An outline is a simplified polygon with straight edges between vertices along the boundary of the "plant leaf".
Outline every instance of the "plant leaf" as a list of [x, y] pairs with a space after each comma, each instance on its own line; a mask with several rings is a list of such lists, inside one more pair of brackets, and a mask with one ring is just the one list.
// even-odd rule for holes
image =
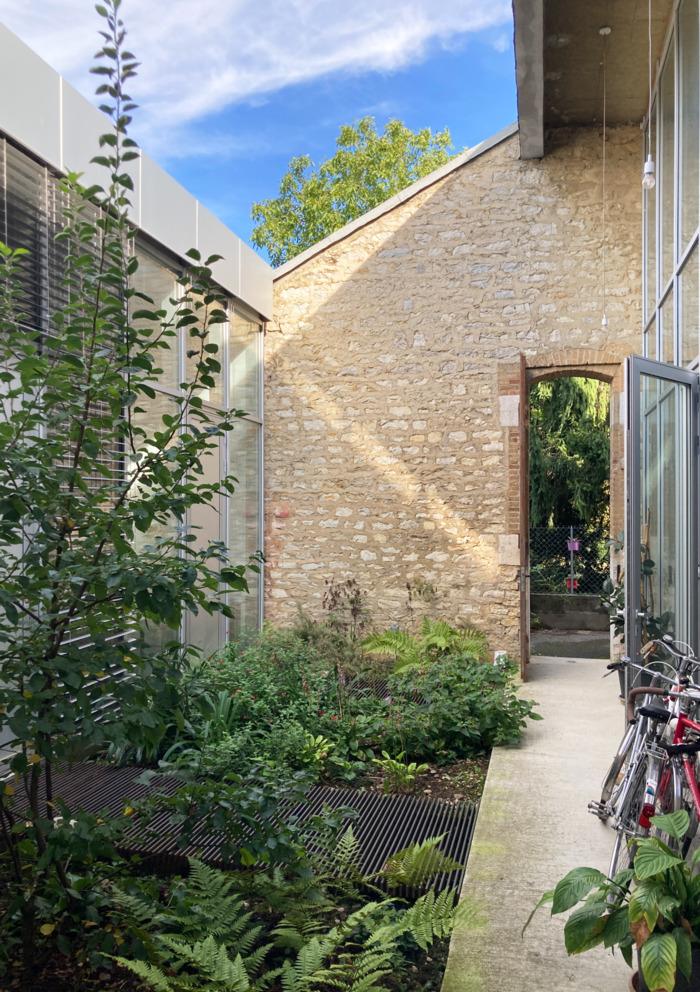
[[640, 957], [642, 973], [649, 989], [655, 990], [664, 989], [668, 992], [673, 992], [675, 985], [675, 979], [677, 952], [677, 942], [671, 934], [654, 932], [642, 946]]
[[590, 949], [604, 940], [604, 932], [606, 924], [605, 903], [600, 903], [594, 906], [585, 905], [574, 911], [566, 922], [564, 931], [567, 954], [578, 954]]
[[684, 863], [683, 858], [665, 853], [651, 846], [643, 846], [640, 842], [634, 861], [634, 868], [636, 877], [641, 880], [647, 879], [667, 869]]
[[581, 867], [572, 870], [555, 886], [552, 909], [552, 915], [569, 910], [584, 898], [591, 890], [595, 886], [603, 884], [607, 881], [606, 877], [600, 870], [585, 867]]

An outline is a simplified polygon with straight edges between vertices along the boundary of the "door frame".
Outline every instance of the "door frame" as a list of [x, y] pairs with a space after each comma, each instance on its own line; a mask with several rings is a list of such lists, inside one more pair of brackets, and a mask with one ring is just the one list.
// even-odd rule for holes
[[690, 549], [687, 563], [689, 598], [689, 642], [696, 653], [698, 648], [698, 585], [700, 577], [700, 559], [698, 515], [698, 405], [700, 393], [700, 377], [697, 372], [673, 365], [634, 355], [626, 359], [627, 420], [625, 465], [626, 469], [625, 573], [625, 639], [626, 653], [633, 661], [637, 660], [641, 646], [642, 612], [640, 598], [642, 575], [640, 547], [642, 543], [642, 462], [641, 377], [646, 376], [689, 388], [688, 416], [686, 423], [686, 455], [688, 459], [688, 478], [687, 497], [690, 509], [687, 539]]

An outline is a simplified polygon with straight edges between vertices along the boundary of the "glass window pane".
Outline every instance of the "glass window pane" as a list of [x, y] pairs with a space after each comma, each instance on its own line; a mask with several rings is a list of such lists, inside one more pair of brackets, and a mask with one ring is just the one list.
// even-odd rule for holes
[[[149, 440], [156, 433], [166, 429], [162, 421], [163, 415], [173, 416], [178, 412], [174, 397], [156, 390], [156, 397], [138, 405], [141, 412], [132, 412], [132, 421], [134, 428], [142, 430], [146, 436], [136, 439], [136, 447], [140, 452], [140, 458], [128, 457], [127, 469], [132, 479], [129, 497], [132, 502], [148, 499], [151, 492], [148, 473], [145, 464], [149, 451], [155, 450]], [[180, 522], [173, 513], [165, 518], [154, 522], [145, 534], [135, 528], [132, 545], [138, 553], [147, 546], [157, 544], [159, 539], [165, 540], [177, 538]], [[164, 625], [149, 621], [144, 628], [143, 635], [145, 642], [153, 648], [161, 647], [169, 641], [179, 639], [179, 633]]]
[[[642, 556], [654, 564], [642, 575], [641, 608], [658, 618], [668, 611], [668, 629], [676, 637], [688, 640], [690, 627], [689, 550], [688, 535], [690, 531], [690, 470], [687, 426], [690, 421], [690, 390], [685, 386], [641, 375], [641, 520]], [[643, 630], [644, 641], [650, 636], [648, 630]]]
[[[174, 273], [149, 256], [139, 251], [138, 255], [139, 265], [132, 282], [133, 288], [147, 295], [153, 301], [154, 307], [139, 298], [132, 299], [131, 304], [132, 312], [142, 309], [151, 309], [162, 310], [166, 312], [165, 322], [171, 320], [176, 310], [176, 304], [172, 301], [178, 297], [176, 279]], [[162, 333], [160, 340], [162, 344], [157, 357], [158, 365], [164, 373], [159, 377], [158, 384], [166, 388], [177, 389], [179, 385], [179, 352], [176, 332], [171, 328]], [[144, 320], [133, 321], [135, 327], [155, 327], [152, 322]], [[156, 340], [155, 331], [152, 340]]]
[[[189, 530], [194, 539], [191, 546], [194, 551], [205, 549], [213, 542], [224, 540], [223, 528], [224, 523], [220, 509], [220, 500], [216, 496], [211, 502], [193, 505], [189, 512]], [[187, 616], [186, 638], [189, 643], [201, 649], [205, 658], [209, 656], [220, 647], [219, 630], [219, 613], [210, 615], [203, 609], [196, 614], [190, 611]], [[200, 459], [201, 473], [193, 473], [192, 478], [197, 484], [208, 483], [214, 485], [218, 483], [222, 473], [221, 438], [211, 439], [213, 446]], [[212, 558], [208, 563], [211, 569], [218, 572], [218, 562]]]
[[657, 353], [656, 328], [656, 320], [654, 319], [645, 332], [643, 336], [643, 356], [654, 359]]
[[[645, 321], [649, 320], [656, 306], [658, 296], [656, 272], [656, 239], [657, 235], [656, 224], [656, 208], [657, 186], [649, 190], [645, 190], [644, 195], [645, 221], [645, 272], [646, 304]], [[646, 151], [647, 156], [651, 153], [653, 160], [657, 162], [656, 135], [656, 104], [652, 111]], [[655, 349], [649, 354], [655, 354]]]
[[[249, 556], [262, 548], [260, 513], [261, 483], [261, 425], [251, 421], [237, 420], [233, 431], [229, 433], [229, 474], [237, 479], [234, 492], [229, 499], [229, 555], [231, 564], [246, 564]], [[247, 631], [254, 631], [258, 628], [261, 590], [260, 575], [250, 571], [247, 576], [250, 593], [231, 593], [230, 601], [235, 617], [230, 636], [238, 640]]]
[[673, 273], [674, 259], [674, 84], [674, 49], [672, 41], [661, 78], [661, 135], [660, 201], [661, 221], [661, 292]]
[[228, 406], [232, 409], [241, 409], [251, 416], [261, 417], [260, 372], [262, 336], [259, 325], [233, 309], [230, 316], [229, 353], [229, 395]]
[[660, 311], [661, 327], [661, 348], [658, 358], [662, 361], [673, 364], [675, 360], [674, 349], [674, 328], [673, 311], [674, 295], [672, 290], [668, 295], [662, 306]]
[[700, 351], [698, 332], [699, 308], [700, 304], [698, 288], [699, 275], [698, 256], [698, 249], [696, 245], [680, 275], [680, 292], [679, 296], [680, 314], [680, 364], [685, 367], [694, 360]]
[[681, 148], [680, 155], [680, 253], [686, 248], [693, 235], [698, 224], [698, 186], [699, 180], [698, 163], [699, 119], [700, 112], [698, 30], [698, 0], [682, 0], [679, 12], [680, 137]]
[[[218, 351], [210, 355], [222, 366], [223, 364], [223, 349], [226, 333], [226, 325], [222, 323], [208, 324], [208, 315], [203, 307], [198, 311], [195, 304], [202, 298], [195, 298], [193, 293], [191, 306], [184, 309], [190, 309], [202, 318], [198, 324], [186, 327], [183, 331], [185, 342], [185, 381], [192, 383], [197, 375], [206, 375], [214, 380], [214, 385], [203, 385], [195, 391], [204, 400], [222, 406], [225, 402], [223, 375], [219, 372], [215, 372], [210, 376], [203, 370], [197, 370], [197, 366], [208, 355], [202, 350], [202, 345], [217, 344]], [[205, 322], [209, 332], [205, 339], [200, 338], [198, 334]]]

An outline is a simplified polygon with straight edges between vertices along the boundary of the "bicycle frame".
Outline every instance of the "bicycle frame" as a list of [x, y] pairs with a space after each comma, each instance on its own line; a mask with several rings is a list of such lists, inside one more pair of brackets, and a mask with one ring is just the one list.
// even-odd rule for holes
[[[668, 788], [670, 778], [678, 761], [678, 757], [682, 757], [682, 763], [686, 781], [691, 794], [696, 812], [700, 821], [700, 789], [694, 771], [695, 759], [686, 754], [681, 756], [674, 756], [666, 762], [658, 786], [658, 795], [665, 795]], [[686, 714], [679, 712], [673, 738], [673, 745], [684, 744], [686, 741], [686, 732], [691, 731], [700, 734], [700, 723], [689, 718]], [[639, 824], [644, 827], [648, 824], [642, 822], [642, 818], [648, 819], [649, 813], [643, 809]], [[678, 793], [680, 786], [679, 778], [674, 775], [674, 792]]]

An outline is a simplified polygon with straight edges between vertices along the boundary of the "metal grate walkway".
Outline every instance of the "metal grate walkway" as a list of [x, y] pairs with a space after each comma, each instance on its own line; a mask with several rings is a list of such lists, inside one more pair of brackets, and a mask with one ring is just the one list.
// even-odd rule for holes
[[[453, 802], [321, 786], [310, 789], [308, 803], [291, 806], [288, 813], [295, 818], [306, 819], [320, 813], [325, 805], [334, 808], [345, 806], [354, 809], [358, 815], [351, 825], [363, 853], [362, 872], [368, 875], [381, 870], [390, 855], [414, 843], [445, 834], [439, 849], [462, 865], [466, 865], [477, 815], [477, 805], [467, 802]], [[131, 767], [117, 768], [92, 764], [76, 764], [71, 770], [54, 773], [54, 795], [61, 797], [69, 808], [81, 808], [94, 814], [122, 810], [126, 800], [132, 803], [154, 792], [154, 784], [145, 785], [135, 781], [144, 770]], [[231, 863], [222, 857], [218, 836], [196, 830], [193, 844], [183, 850], [177, 846], [177, 830], [169, 822], [169, 813], [155, 815], [147, 828], [135, 821], [122, 850], [124, 854], [140, 854], [153, 870], [181, 874], [188, 871], [187, 857], [196, 857], [211, 865], [222, 868], [231, 867]], [[461, 886], [464, 874], [462, 869], [439, 875], [428, 887], [437, 890]], [[161, 779], [157, 783], [159, 791], [173, 792], [178, 785], [173, 779]], [[395, 890], [397, 895], [416, 896], [421, 890]], [[313, 843], [311, 829], [309, 841]]]

